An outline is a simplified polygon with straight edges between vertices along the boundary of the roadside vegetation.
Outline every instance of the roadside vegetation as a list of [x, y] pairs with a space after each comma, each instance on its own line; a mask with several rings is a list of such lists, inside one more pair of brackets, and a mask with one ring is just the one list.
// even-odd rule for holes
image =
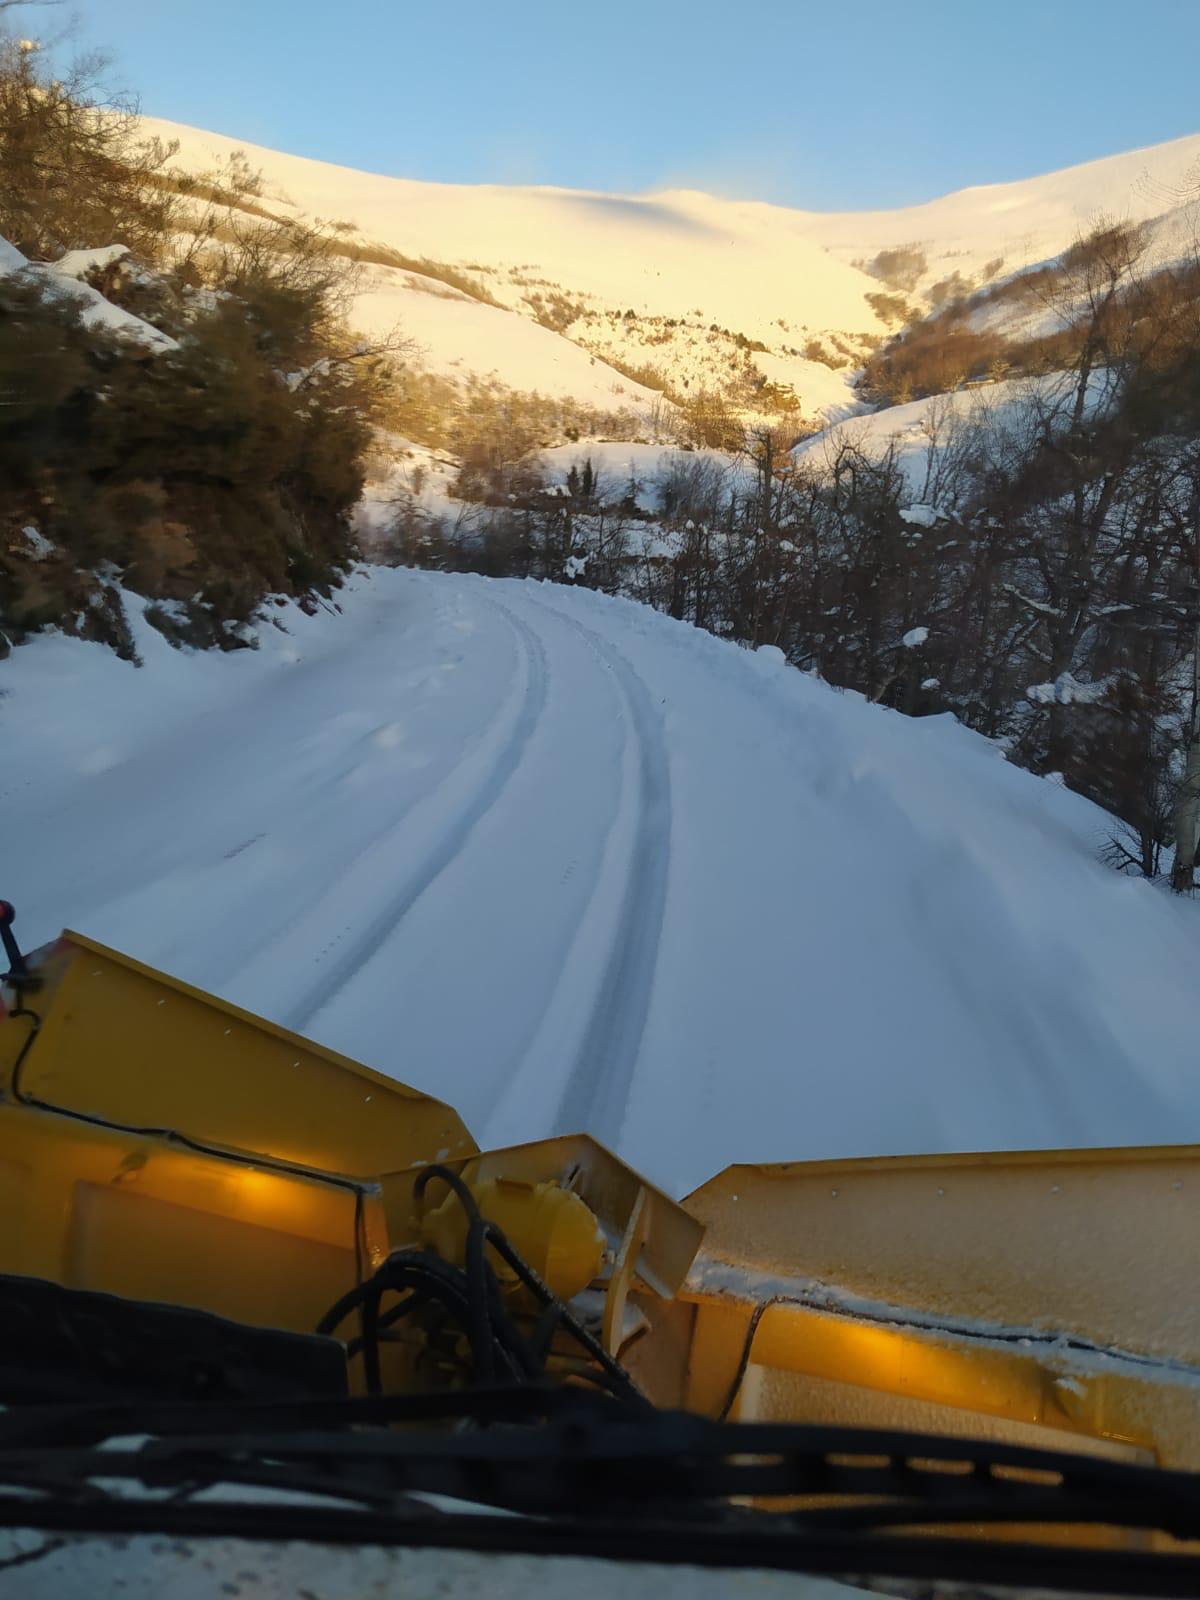
[[[245, 642], [244, 625], [268, 593], [315, 598], [331, 591], [355, 554], [350, 512], [361, 495], [364, 459], [391, 381], [380, 350], [364, 349], [343, 320], [355, 270], [330, 227], [274, 218], [259, 201], [255, 176], [240, 163], [190, 180], [172, 170], [173, 149], [141, 135], [133, 107], [105, 94], [102, 63], [85, 60], [62, 78], [39, 49], [8, 35], [0, 41], [0, 234], [27, 259], [53, 270], [26, 269], [9, 253], [0, 289], [0, 652], [49, 623], [132, 652], [117, 589], [121, 584], [157, 602], [150, 614], [175, 638], [231, 646]], [[150, 331], [100, 315], [106, 304], [130, 313]]]

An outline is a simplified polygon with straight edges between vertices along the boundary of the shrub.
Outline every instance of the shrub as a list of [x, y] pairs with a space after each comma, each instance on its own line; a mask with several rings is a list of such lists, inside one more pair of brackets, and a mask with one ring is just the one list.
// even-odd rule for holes
[[842, 369], [846, 364], [845, 359], [838, 354], [830, 352], [822, 340], [815, 337], [810, 337], [802, 348], [801, 353], [806, 359], [818, 362], [836, 371]]
[[10, 537], [0, 552], [0, 626], [11, 639], [53, 622], [124, 645], [111, 615], [109, 574], [149, 598], [188, 604], [211, 618], [209, 631], [223, 643], [241, 642], [227, 625], [247, 621], [265, 593], [329, 589], [354, 553], [348, 513], [360, 495], [371, 408], [371, 377], [352, 363], [327, 359], [289, 383], [275, 366], [277, 351], [307, 344], [302, 328], [313, 307], [297, 307], [277, 284], [256, 300], [227, 297], [193, 321], [177, 350], [154, 354], [102, 330], [83, 327], [71, 307], [47, 298], [42, 287], [11, 279], [0, 281], [0, 392], [20, 399], [0, 412], [0, 528], [32, 528], [51, 552], [31, 561], [28, 538]]
[[960, 299], [970, 293], [974, 285], [972, 281], [956, 271], [933, 285], [928, 289], [928, 296], [932, 304], [939, 308], [952, 301]]
[[873, 292], [865, 295], [865, 299], [883, 322], [890, 326], [902, 325], [913, 319], [913, 312], [906, 297], [901, 294], [888, 294], [881, 292]]
[[880, 251], [865, 267], [866, 272], [896, 291], [912, 292], [927, 268], [926, 255], [916, 243]]

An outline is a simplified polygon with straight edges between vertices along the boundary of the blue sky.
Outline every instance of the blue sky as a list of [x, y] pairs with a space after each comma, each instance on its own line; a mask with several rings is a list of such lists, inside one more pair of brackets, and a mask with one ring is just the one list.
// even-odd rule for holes
[[[379, 172], [443, 181], [541, 183], [635, 192], [677, 184], [822, 210], [903, 205], [970, 184], [1017, 178], [1200, 130], [1200, 0], [742, 0], [553, 0], [68, 0], [79, 19], [79, 41], [110, 48], [122, 83], [140, 93], [145, 111], [274, 148]], [[53, 15], [31, 11], [17, 24], [29, 32]]]

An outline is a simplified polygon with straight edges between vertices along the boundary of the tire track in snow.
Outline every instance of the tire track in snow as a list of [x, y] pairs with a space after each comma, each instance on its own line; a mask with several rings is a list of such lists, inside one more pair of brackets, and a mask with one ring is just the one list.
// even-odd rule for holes
[[[347, 921], [345, 889], [371, 873], [374, 857], [408, 827], [413, 817], [454, 786], [462, 768], [475, 760], [489, 743], [488, 725], [466, 738], [448, 768], [423, 792], [407, 798], [396, 813], [352, 837], [329, 877], [296, 900], [253, 893], [239, 905], [233, 920], [251, 935], [250, 949], [227, 940], [221, 930], [226, 919], [209, 927], [202, 941], [205, 956], [202, 970], [191, 974], [205, 988], [278, 1020], [299, 1011], [292, 984], [281, 997], [273, 992], [267, 972], [278, 963], [295, 972], [321, 962], [332, 947], [354, 932], [354, 920]], [[436, 592], [425, 573], [409, 574], [434, 604], [432, 623], [453, 626], [462, 609], [461, 596], [454, 607], [436, 604]], [[419, 677], [405, 679], [404, 691], [422, 688], [438, 675], [428, 664]], [[323, 770], [320, 781], [345, 777], [353, 768], [343, 763], [350, 747], [342, 750], [343, 764]], [[216, 840], [201, 863], [206, 869], [229, 856]], [[294, 695], [296, 678], [267, 685], [269, 695]], [[198, 929], [192, 925], [186, 943], [179, 943], [180, 959], [191, 961]], [[277, 837], [273, 822], [245, 846], [265, 840], [269, 850]], [[99, 906], [126, 893], [127, 883], [119, 876], [117, 890], [99, 900]], [[496, 720], [508, 713], [516, 696], [508, 695], [497, 709]], [[309, 725], [301, 750], [312, 748], [314, 733]], [[522, 676], [523, 653], [518, 652], [513, 678]], [[267, 721], [275, 720], [271, 700], [265, 701]], [[310, 660], [302, 670], [308, 675], [319, 662]], [[221, 816], [227, 808], [217, 805], [209, 814]], [[158, 960], [166, 964], [168, 953], [159, 952]], [[155, 772], [162, 761], [155, 751]], [[264, 701], [254, 702], [260, 716]], [[329, 939], [330, 927], [342, 929]], [[364, 726], [373, 719], [363, 712]]]
[[662, 720], [643, 679], [623, 653], [602, 636], [554, 606], [530, 602], [577, 632], [615, 677], [626, 707], [637, 789], [637, 807], [622, 896], [608, 957], [583, 1036], [564, 1089], [555, 1123], [558, 1133], [585, 1130], [613, 1145], [622, 1126], [648, 1016], [665, 913], [671, 842], [671, 785]]
[[287, 1011], [282, 1019], [283, 1026], [302, 1034], [372, 958], [424, 894], [460, 855], [477, 827], [496, 804], [520, 764], [547, 702], [548, 674], [544, 648], [533, 629], [507, 607], [485, 594], [482, 598], [503, 615], [515, 632], [524, 664], [524, 682], [520, 707], [509, 735], [489, 772], [468, 800], [442, 830], [434, 846], [321, 979], [318, 991]]

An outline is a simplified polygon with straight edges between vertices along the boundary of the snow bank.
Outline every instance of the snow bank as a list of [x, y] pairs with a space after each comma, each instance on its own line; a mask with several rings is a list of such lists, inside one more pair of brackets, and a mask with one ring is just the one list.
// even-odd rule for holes
[[134, 611], [141, 670], [94, 644], [38, 636], [0, 665], [11, 850], [0, 889], [19, 906], [21, 935], [33, 944], [69, 924], [455, 1103], [480, 1141], [498, 1145], [585, 1125], [664, 1186], [683, 1193], [729, 1162], [1020, 1147], [1172, 1142], [1200, 1137], [1194, 998], [1200, 931], [1196, 908], [1098, 864], [1110, 819], [1078, 796], [1008, 765], [992, 745], [943, 718], [912, 721], [637, 606], [577, 588], [376, 569], [312, 617], [271, 603], [252, 652], [175, 653]]
[[916, 504], [906, 509], [902, 509], [899, 514], [900, 520], [909, 525], [924, 528], [933, 528], [940, 519], [942, 514], [934, 507], [922, 504]]
[[[759, 1569], [725, 1569], [573, 1556], [521, 1555], [489, 1550], [428, 1549], [365, 1543], [340, 1545], [212, 1537], [94, 1536], [58, 1541], [24, 1528], [0, 1530], [0, 1571], [21, 1561], [17, 1591], [24, 1600], [94, 1600], [99, 1595], [119, 1593], [126, 1600], [212, 1600], [212, 1596], [244, 1596], [246, 1600], [281, 1600], [294, 1596], [347, 1600], [351, 1597], [396, 1595], [411, 1600], [610, 1600], [616, 1588], [626, 1600], [862, 1600], [865, 1591], [818, 1577]], [[239, 1501], [277, 1500], [275, 1493], [241, 1485]]]
[[125, 245], [116, 244], [96, 249], [68, 251], [52, 265], [56, 275], [82, 281], [90, 272], [104, 269], [129, 256], [130, 252]]
[[28, 265], [26, 258], [10, 243], [0, 236], [0, 274], [7, 276], [24, 270]]
[[93, 267], [107, 265], [128, 253], [124, 246], [111, 246], [100, 250], [71, 252], [58, 263], [31, 263], [6, 240], [0, 238], [0, 276], [20, 275], [40, 281], [51, 296], [74, 305], [84, 327], [102, 327], [154, 352], [178, 348], [177, 342], [142, 319], [118, 307], [81, 279]]

